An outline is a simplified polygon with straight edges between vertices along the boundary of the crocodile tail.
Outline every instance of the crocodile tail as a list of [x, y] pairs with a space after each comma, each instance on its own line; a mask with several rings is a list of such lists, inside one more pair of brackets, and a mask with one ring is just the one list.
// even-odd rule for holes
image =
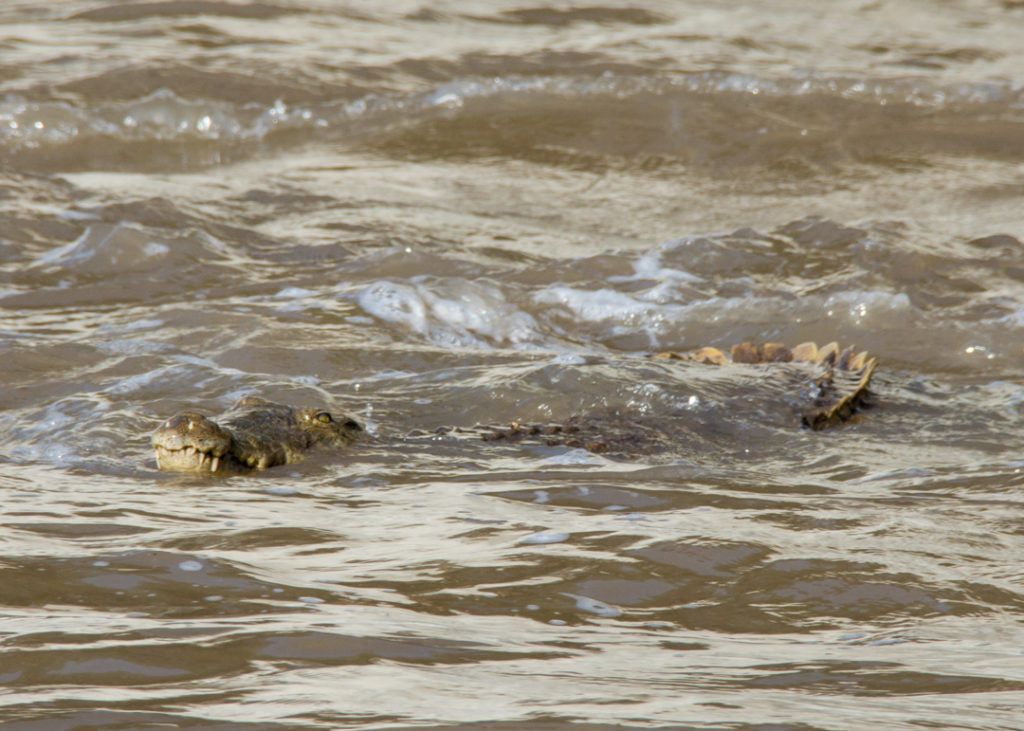
[[774, 342], [759, 344], [745, 342], [732, 346], [728, 355], [714, 347], [704, 347], [687, 354], [670, 352], [658, 353], [653, 357], [693, 361], [711, 365], [724, 365], [730, 363], [759, 364], [797, 362], [819, 363], [826, 372], [812, 383], [817, 393], [812, 404], [802, 415], [802, 423], [812, 429], [821, 429], [848, 421], [866, 399], [876, 360], [865, 351], [858, 352], [851, 346], [841, 350], [835, 341], [819, 348], [814, 342], [806, 342], [791, 348], [781, 343]]
[[812, 405], [803, 412], [802, 422], [805, 426], [817, 430], [848, 421], [854, 413], [864, 402], [868, 394], [871, 377], [876, 365], [876, 360], [865, 351], [857, 352], [850, 346], [840, 352], [837, 343], [833, 342], [821, 348], [812, 343], [805, 343], [794, 348], [795, 359], [819, 363], [827, 368], [826, 373], [814, 382], [818, 392]]

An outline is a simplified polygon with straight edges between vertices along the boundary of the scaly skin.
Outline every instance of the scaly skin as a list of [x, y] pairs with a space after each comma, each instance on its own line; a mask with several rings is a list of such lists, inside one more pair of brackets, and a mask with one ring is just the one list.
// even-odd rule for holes
[[156, 456], [158, 468], [162, 470], [214, 474], [238, 474], [298, 461], [309, 450], [317, 446], [344, 446], [354, 441], [363, 429], [358, 423], [345, 416], [336, 419], [328, 412], [315, 408], [298, 409], [252, 397], [245, 397], [217, 421], [193, 411], [180, 412], [163, 424], [152, 436], [152, 443]]
[[[651, 356], [655, 358], [690, 361], [715, 366], [736, 364], [763, 365], [797, 362], [821, 366], [820, 374], [809, 381], [811, 401], [801, 415], [802, 426], [817, 430], [848, 422], [867, 398], [870, 379], [877, 362], [865, 352], [856, 352], [852, 346], [841, 351], [834, 342], [820, 348], [812, 341], [790, 348], [781, 343], [754, 344], [746, 342], [732, 346], [729, 355], [715, 347], [704, 347], [690, 353], [663, 352]], [[481, 434], [482, 440], [500, 442], [538, 442], [552, 446], [560, 445], [582, 448], [592, 452], [632, 455], [657, 451], [672, 443], [681, 443], [688, 438], [685, 429], [671, 422], [653, 425], [628, 414], [577, 414], [561, 424], [538, 425], [513, 423], [507, 426], [485, 427]]]
[[659, 353], [653, 357], [689, 360], [714, 365], [724, 365], [729, 363], [758, 364], [797, 362], [815, 363], [823, 367], [823, 374], [813, 382], [818, 391], [814, 401], [802, 414], [802, 425], [817, 430], [840, 424], [849, 420], [867, 397], [870, 380], [876, 365], [876, 358], [868, 356], [867, 351], [856, 352], [852, 345], [841, 351], [835, 341], [820, 348], [813, 342], [805, 342], [791, 349], [781, 343], [766, 343], [758, 345], [745, 342], [732, 346], [729, 357], [715, 347], [703, 347], [689, 354]]
[[[240, 473], [298, 461], [306, 451], [319, 445], [344, 446], [355, 440], [363, 428], [347, 416], [336, 420], [327, 412], [316, 409], [297, 409], [247, 396], [217, 421], [190, 410], [174, 416], [154, 433], [152, 440], [159, 469], [203, 473]], [[804, 427], [821, 429], [848, 421], [866, 398], [876, 360], [850, 347], [840, 351], [835, 342], [819, 348], [813, 343], [804, 343], [791, 349], [780, 343], [752, 344], [748, 342], [732, 346], [729, 356], [717, 348], [705, 347], [688, 354], [660, 353], [652, 357], [698, 362], [709, 365], [748, 364], [758, 365], [797, 362], [819, 365], [821, 375], [810, 380], [812, 400], [801, 416]], [[686, 427], [670, 423], [650, 424], [626, 414], [583, 414], [556, 425], [518, 425], [465, 430], [441, 427], [434, 433], [479, 433], [484, 441], [518, 442], [524, 440], [584, 448], [593, 452], [610, 452], [634, 455], [660, 450], [665, 444], [677, 444], [687, 438]]]

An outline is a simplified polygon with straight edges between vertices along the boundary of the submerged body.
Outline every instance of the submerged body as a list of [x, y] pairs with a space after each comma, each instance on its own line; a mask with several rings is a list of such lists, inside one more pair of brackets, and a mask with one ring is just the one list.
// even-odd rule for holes
[[204, 473], [236, 474], [299, 461], [304, 453], [317, 446], [340, 447], [354, 442], [363, 428], [352, 419], [344, 416], [337, 419], [326, 411], [314, 408], [297, 409], [255, 397], [245, 397], [216, 421], [194, 411], [179, 412], [162, 425], [153, 435], [151, 440], [156, 456], [158, 468], [162, 470]]
[[[654, 358], [695, 362], [711, 366], [788, 364], [807, 364], [819, 369], [800, 386], [803, 405], [798, 417], [801, 425], [816, 431], [848, 422], [865, 402], [876, 361], [864, 351], [858, 352], [851, 346], [841, 350], [835, 341], [819, 348], [813, 341], [790, 348], [781, 343], [754, 344], [746, 342], [732, 346], [728, 355], [715, 347], [704, 347], [690, 353], [666, 352], [655, 354]], [[507, 426], [484, 428], [480, 437], [485, 441], [506, 442], [536, 442], [551, 446], [565, 446], [585, 449], [590, 452], [626, 456], [669, 451], [681, 444], [693, 444], [687, 425], [676, 420], [662, 418], [653, 421], [641, 415], [614, 411], [575, 415], [563, 423], [542, 425], [513, 423]]]
[[[348, 416], [336, 419], [329, 413], [315, 408], [298, 409], [247, 396], [216, 421], [194, 411], [179, 412], [153, 434], [152, 443], [160, 470], [206, 473], [242, 473], [298, 461], [306, 451], [318, 446], [344, 446], [354, 441], [363, 428]], [[807, 405], [800, 416], [804, 426], [817, 430], [847, 421], [864, 401], [876, 360], [849, 348], [841, 351], [834, 342], [819, 349], [814, 343], [805, 343], [791, 349], [779, 343], [756, 345], [745, 343], [733, 346], [729, 356], [716, 348], [702, 348], [689, 354], [661, 353], [653, 357], [691, 361], [709, 365], [810, 363], [821, 368], [800, 389], [807, 394]], [[576, 415], [559, 424], [479, 427], [467, 430], [441, 426], [434, 433], [479, 434], [484, 441], [518, 442], [529, 441], [587, 449], [592, 452], [618, 454], [627, 457], [663, 451], [687, 442], [689, 426], [662, 419], [653, 423], [634, 414], [601, 412]]]

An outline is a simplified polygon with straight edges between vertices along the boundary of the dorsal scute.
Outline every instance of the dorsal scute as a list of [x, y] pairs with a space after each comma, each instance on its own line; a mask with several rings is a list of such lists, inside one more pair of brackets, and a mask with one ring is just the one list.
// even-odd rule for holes
[[837, 342], [834, 341], [818, 349], [816, 358], [816, 362], [820, 363], [827, 366], [835, 366], [839, 352], [839, 347]]
[[792, 352], [785, 344], [776, 342], [756, 344], [747, 341], [731, 347], [731, 359], [733, 363], [740, 363], [757, 364], [775, 362], [789, 362], [793, 360]]
[[690, 359], [692, 359], [702, 363], [714, 365], [724, 365], [728, 363], [729, 359], [722, 351], [717, 348], [711, 347], [704, 347], [699, 349], [692, 354]]
[[810, 341], [799, 344], [792, 349], [793, 356], [793, 360], [799, 362], [815, 362], [817, 354], [817, 347], [816, 343]]

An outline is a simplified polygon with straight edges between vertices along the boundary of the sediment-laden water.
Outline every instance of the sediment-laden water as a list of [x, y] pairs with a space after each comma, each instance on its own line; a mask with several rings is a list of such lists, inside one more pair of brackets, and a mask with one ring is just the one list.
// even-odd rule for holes
[[[1024, 9], [1019, 2], [784, 3], [259, 2], [73, 2], [13, 2], [0, 7], [0, 710], [5, 729], [151, 728], [258, 729], [368, 728], [1021, 729], [1024, 715]], [[148, 435], [180, 408], [222, 413], [245, 394], [349, 414], [367, 429], [360, 443], [257, 474], [230, 478], [158, 472]], [[816, 375], [806, 366], [710, 366], [648, 357], [747, 340], [855, 344], [879, 358], [869, 405], [848, 425], [818, 433], [799, 426]], [[567, 422], [576, 416], [640, 435], [636, 451], [474, 439], [472, 426]]]

